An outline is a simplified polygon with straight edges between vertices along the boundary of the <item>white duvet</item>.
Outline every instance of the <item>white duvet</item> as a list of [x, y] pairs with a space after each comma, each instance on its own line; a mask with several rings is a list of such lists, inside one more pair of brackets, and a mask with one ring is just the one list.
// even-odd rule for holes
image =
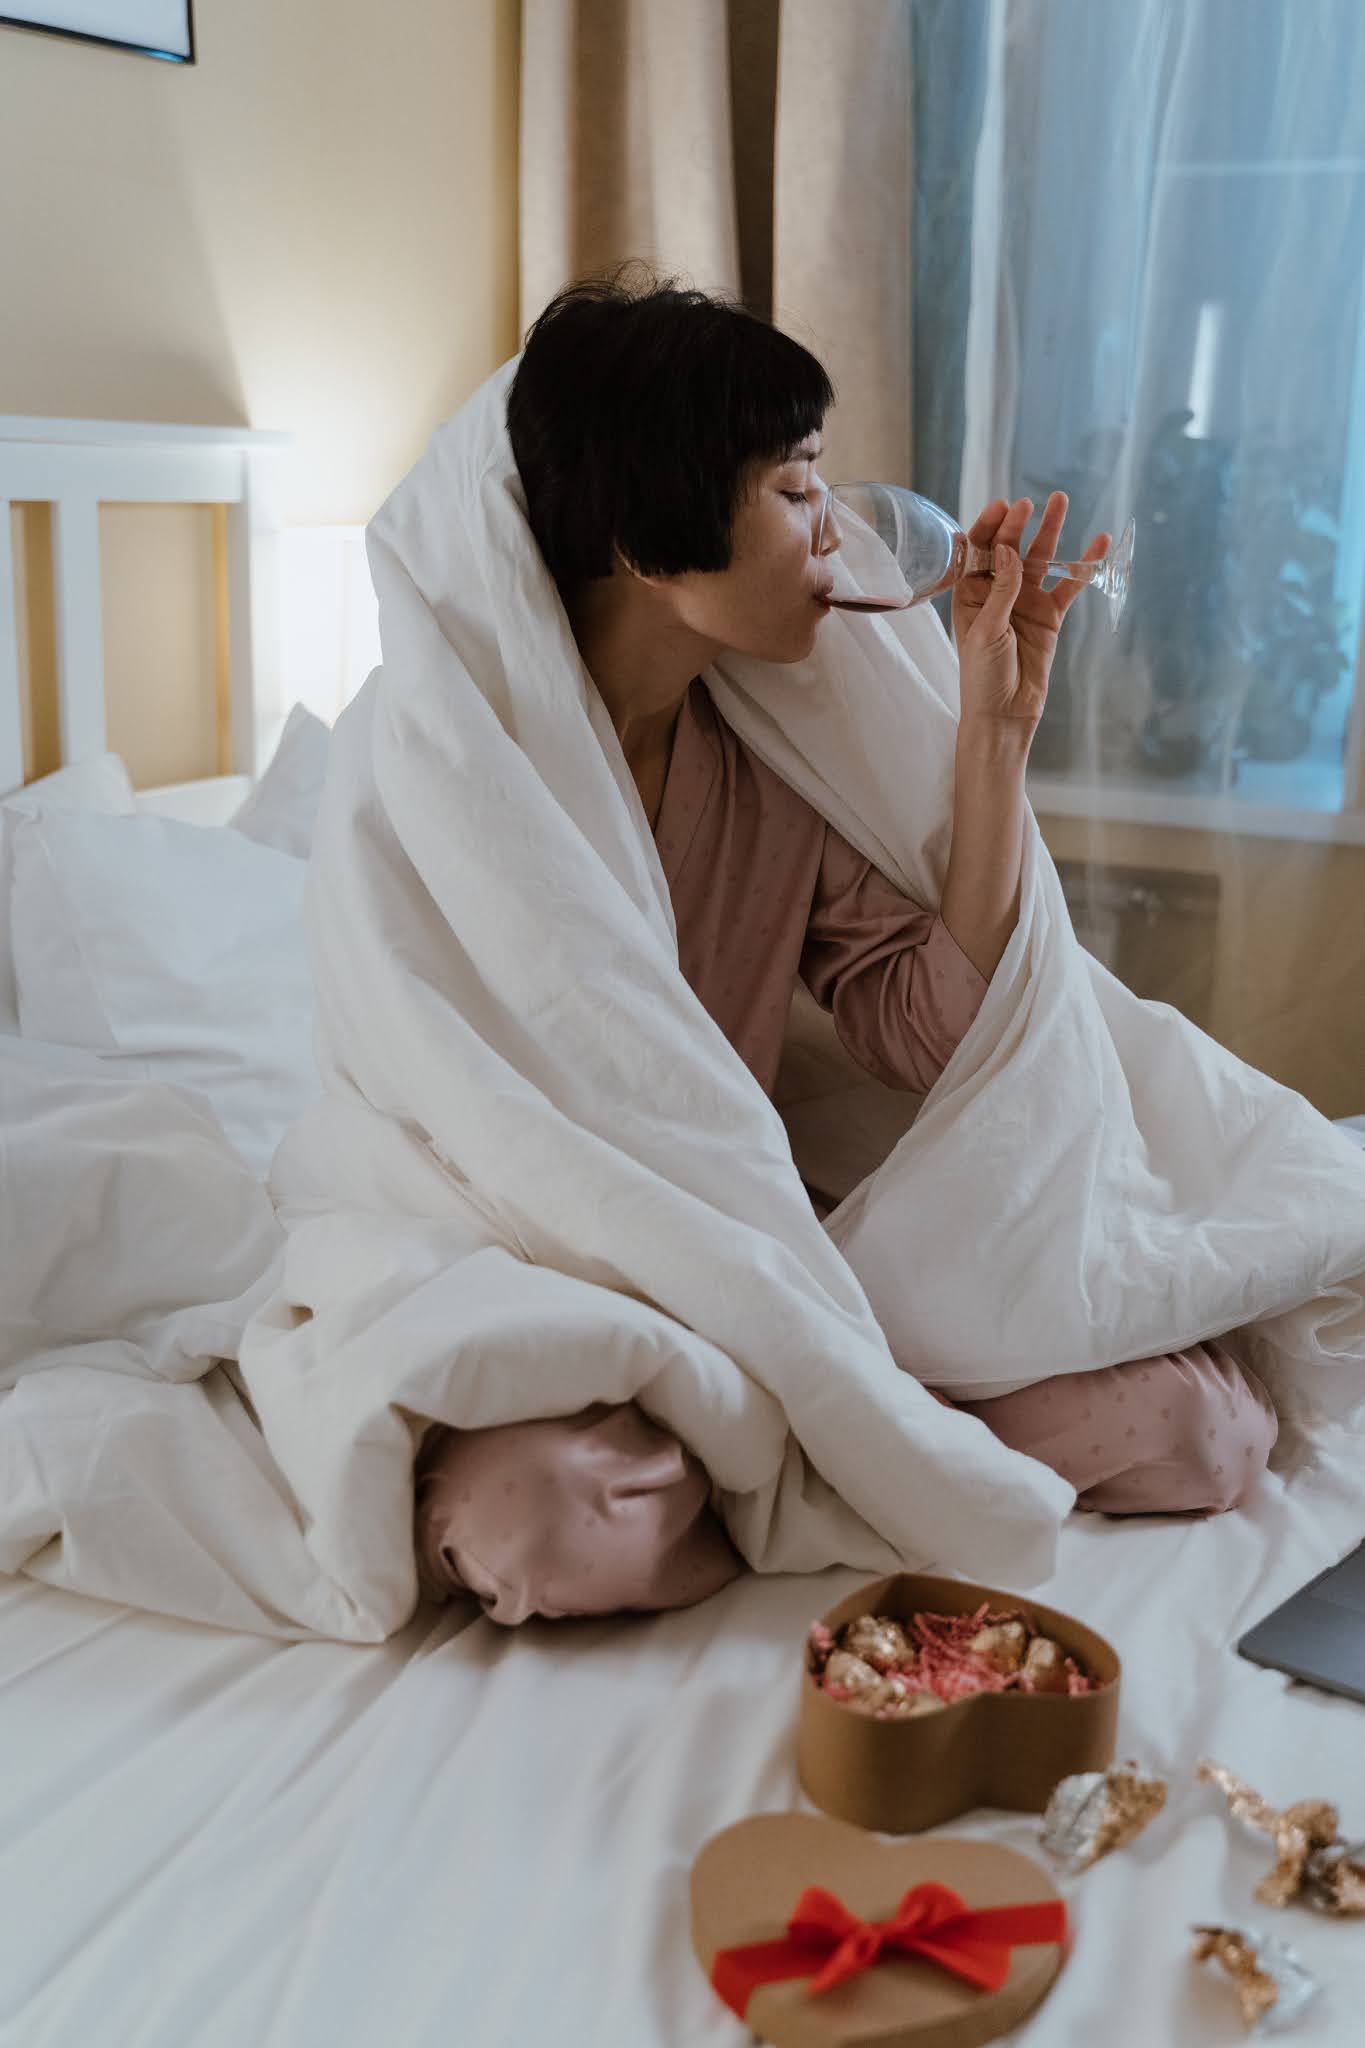
[[[783, 1121], [680, 976], [669, 895], [633, 781], [528, 533], [502, 419], [507, 369], [445, 427], [369, 529], [385, 662], [338, 725], [313, 852], [309, 915], [325, 1098], [295, 1125], [277, 1155], [255, 1272], [213, 1263], [222, 1216], [250, 1206], [225, 1143], [209, 1174], [179, 1125], [193, 1105], [144, 1106], [143, 1129], [166, 1132], [154, 1199], [174, 1214], [215, 1335], [131, 1332], [111, 1307], [100, 1355], [42, 1351], [0, 1409], [0, 1564], [111, 1597], [241, 1627], [374, 1641], [401, 1625], [417, 1598], [409, 1534], [412, 1447], [425, 1418], [473, 1427], [633, 1398], [700, 1453], [736, 1542], [761, 1572], [939, 1563], [1021, 1587], [1047, 1577], [1071, 1489], [926, 1393], [917, 1379], [982, 1393], [1242, 1329], [1291, 1426], [1296, 1416], [1344, 1423], [1365, 1408], [1365, 1158], [1301, 1099], [1247, 1068], [1169, 1010], [1135, 1000], [1078, 948], [1046, 850], [1030, 826], [1019, 925], [978, 1017], [908, 1133], [822, 1228], [806, 1198]], [[795, 669], [734, 661], [706, 678], [726, 719], [902, 888], [935, 902], [948, 848], [956, 666], [936, 619], [926, 610], [899, 621], [832, 618], [812, 661]], [[64, 1251], [98, 1294], [107, 1240], [74, 1226]], [[174, 1318], [187, 1312], [153, 1230], [137, 1230]], [[18, 1128], [41, 1151], [45, 1111], [34, 1083]], [[820, 1119], [805, 1105], [802, 1145], [820, 1150]], [[233, 1378], [211, 1368], [211, 1349], [241, 1358]]]

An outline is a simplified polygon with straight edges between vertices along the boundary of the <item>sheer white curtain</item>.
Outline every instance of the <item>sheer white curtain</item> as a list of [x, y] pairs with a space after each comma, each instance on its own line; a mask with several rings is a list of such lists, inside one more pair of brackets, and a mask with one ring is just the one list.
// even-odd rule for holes
[[[1365, 1110], [1365, 705], [1360, 662], [1365, 550], [1365, 8], [1356, 0], [1002, 0], [973, 0], [956, 10], [917, 0], [916, 71], [934, 50], [956, 81], [964, 118], [918, 137], [916, 193], [953, 189], [971, 254], [965, 323], [934, 336], [940, 354], [966, 353], [956, 510], [971, 516], [994, 494], [1071, 492], [1070, 543], [1137, 513], [1138, 547], [1130, 609], [1115, 639], [1098, 596], [1073, 611], [1035, 759], [1034, 803], [1071, 885], [1078, 930], [1141, 992], [1177, 1000], [1218, 1036], [1337, 1115]], [[966, 172], [954, 189], [942, 182], [950, 151]], [[917, 264], [916, 317], [932, 318]]]

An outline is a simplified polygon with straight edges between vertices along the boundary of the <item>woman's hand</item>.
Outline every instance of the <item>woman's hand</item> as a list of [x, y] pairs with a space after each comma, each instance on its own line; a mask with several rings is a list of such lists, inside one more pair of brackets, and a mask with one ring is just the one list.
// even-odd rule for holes
[[[1033, 507], [1029, 499], [992, 502], [968, 532], [973, 546], [1000, 551], [996, 571], [966, 576], [953, 587], [953, 623], [959, 658], [961, 713], [956, 746], [953, 833], [940, 910], [948, 931], [984, 977], [991, 979], [1017, 923], [1026, 808], [1025, 775], [1029, 748], [1046, 702], [1049, 676], [1061, 621], [1086, 583], [1068, 579], [1049, 592], [1042, 588], [1043, 567], [1054, 555], [1068, 506], [1060, 491], [1049, 498], [1038, 532], [1021, 562], [1019, 545]], [[1100, 559], [1108, 548], [1108, 535], [1099, 534], [1082, 559]]]
[[[1045, 591], [1042, 586], [1043, 566], [1055, 556], [1069, 502], [1064, 492], [1053, 492], [1049, 498], [1037, 533], [1021, 561], [1019, 545], [1033, 508], [1032, 500], [992, 501], [969, 530], [968, 538], [974, 547], [998, 551], [995, 572], [970, 574], [954, 585], [952, 605], [953, 630], [959, 658], [962, 726], [981, 724], [1028, 741], [1042, 716], [1061, 621], [1087, 583], [1068, 579]], [[1101, 560], [1109, 547], [1109, 536], [1102, 532], [1092, 539], [1082, 560]]]

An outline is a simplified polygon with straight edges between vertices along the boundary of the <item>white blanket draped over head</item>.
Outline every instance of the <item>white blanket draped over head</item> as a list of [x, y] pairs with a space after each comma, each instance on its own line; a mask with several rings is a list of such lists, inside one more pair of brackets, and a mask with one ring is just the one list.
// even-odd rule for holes
[[[269, 1444], [301, 1505], [310, 1552], [335, 1594], [335, 1632], [382, 1635], [403, 1621], [416, 1595], [408, 1528], [413, 1447], [425, 1419], [476, 1428], [632, 1399], [700, 1454], [737, 1545], [758, 1570], [938, 1563], [1023, 1586], [1046, 1575], [1071, 1488], [928, 1395], [917, 1379], [978, 1394], [1159, 1351], [1253, 1323], [1277, 1392], [1344, 1419], [1365, 1396], [1365, 1159], [1301, 1099], [1245, 1067], [1169, 1010], [1135, 1000], [1074, 939], [1053, 866], [1029, 820], [1019, 923], [975, 1022], [908, 1132], [823, 1229], [803, 1188], [783, 1120], [682, 978], [668, 890], [636, 786], [529, 530], [504, 422], [509, 363], [444, 427], [368, 529], [384, 663], [338, 723], [312, 859], [309, 913], [325, 1097], [285, 1138], [271, 1180], [288, 1235], [281, 1289], [247, 1330], [240, 1366]], [[895, 621], [833, 616], [804, 665], [727, 659], [705, 677], [723, 717], [900, 888], [936, 903], [950, 840], [957, 664], [928, 608]], [[849, 574], [874, 540], [851, 537]]]

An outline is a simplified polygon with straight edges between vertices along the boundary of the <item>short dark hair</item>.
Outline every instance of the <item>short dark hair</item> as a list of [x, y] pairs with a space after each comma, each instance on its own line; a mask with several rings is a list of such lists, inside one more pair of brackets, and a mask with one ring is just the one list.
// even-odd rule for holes
[[750, 463], [783, 457], [820, 426], [835, 394], [825, 369], [802, 345], [740, 305], [651, 276], [641, 289], [621, 274], [571, 285], [556, 296], [530, 329], [509, 396], [507, 422], [535, 539], [560, 589], [611, 573], [616, 550], [644, 575], [723, 571], [730, 563], [734, 511]]

